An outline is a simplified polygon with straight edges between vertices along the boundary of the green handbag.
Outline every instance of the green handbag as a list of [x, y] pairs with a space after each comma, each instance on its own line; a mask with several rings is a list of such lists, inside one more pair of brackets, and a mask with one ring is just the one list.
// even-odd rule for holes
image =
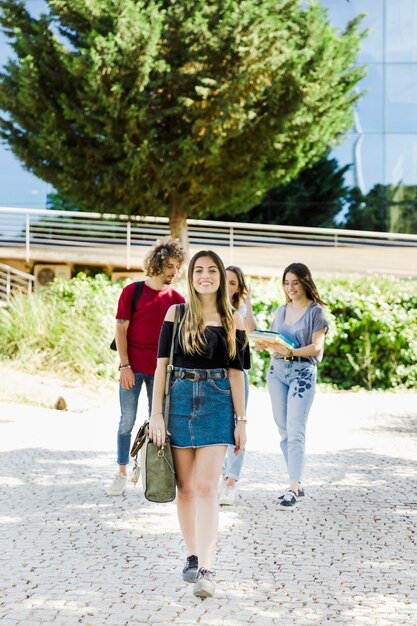
[[[140, 471], [145, 499], [153, 502], [162, 503], [174, 501], [176, 494], [176, 481], [172, 453], [168, 434], [166, 437], [164, 446], [157, 447], [148, 439], [149, 423], [147, 420], [140, 428], [135, 438], [130, 454], [135, 460], [135, 464], [133, 472], [134, 476], [139, 477], [138, 458], [139, 451], [141, 450], [141, 458]], [[168, 422], [170, 403], [170, 385], [173, 368], [173, 358], [174, 340], [182, 312], [181, 305], [177, 305], [170, 348], [169, 363], [167, 367], [165, 390], [164, 419], [166, 433]]]

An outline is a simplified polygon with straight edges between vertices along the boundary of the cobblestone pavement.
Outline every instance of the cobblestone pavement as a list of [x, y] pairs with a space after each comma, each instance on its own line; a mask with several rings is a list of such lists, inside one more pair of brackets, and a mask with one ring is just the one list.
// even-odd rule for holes
[[258, 625], [412, 625], [417, 625], [417, 562], [416, 539], [417, 503], [417, 394], [317, 394], [310, 418], [305, 482], [306, 496], [292, 512], [277, 511], [277, 494], [287, 483], [267, 394], [252, 389], [249, 407], [249, 443], [236, 506], [221, 509], [218, 553], [215, 565], [217, 586], [216, 597], [202, 601], [192, 596], [192, 586], [182, 582], [181, 571], [185, 554], [176, 519], [175, 504], [156, 505], [145, 501], [139, 489], [129, 487], [124, 497], [109, 498], [104, 494], [115, 470], [114, 453], [118, 409], [116, 402], [82, 412], [63, 412], [12, 404], [0, 404], [0, 526], [0, 622], [2, 626], [53, 624], [61, 626], [114, 626], [156, 624], [223, 626]]

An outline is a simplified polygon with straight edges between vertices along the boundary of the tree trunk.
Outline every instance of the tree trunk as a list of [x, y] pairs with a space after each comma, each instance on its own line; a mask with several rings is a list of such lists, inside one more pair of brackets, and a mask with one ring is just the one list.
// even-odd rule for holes
[[185, 252], [185, 261], [188, 262], [189, 258], [189, 248], [188, 235], [187, 218], [179, 203], [176, 195], [171, 197], [171, 204], [169, 208], [169, 221], [171, 236], [178, 239], [181, 243]]

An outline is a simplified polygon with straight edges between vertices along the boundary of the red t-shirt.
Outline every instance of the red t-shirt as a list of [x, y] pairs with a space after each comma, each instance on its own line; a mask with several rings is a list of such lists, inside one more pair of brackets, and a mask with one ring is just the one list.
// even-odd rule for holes
[[132, 301], [135, 288], [135, 282], [124, 287], [119, 299], [116, 319], [125, 319], [130, 321], [127, 333], [128, 349], [128, 356], [133, 372], [154, 375], [156, 366], [158, 342], [163, 321], [167, 311], [171, 305], [185, 302], [185, 298], [170, 286], [158, 291], [152, 289], [144, 284], [132, 319], [130, 319]]

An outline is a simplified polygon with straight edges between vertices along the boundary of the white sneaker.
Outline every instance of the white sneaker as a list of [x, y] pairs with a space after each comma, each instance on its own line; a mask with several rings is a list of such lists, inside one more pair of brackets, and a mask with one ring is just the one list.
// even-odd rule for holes
[[108, 490], [107, 491], [107, 495], [113, 496], [117, 496], [122, 495], [126, 487], [127, 480], [127, 476], [121, 473], [122, 472], [117, 472], [115, 475], [113, 480]]
[[227, 484], [225, 479], [222, 477], [219, 483], [218, 490], [218, 498], [220, 499], [225, 489], [226, 485]]
[[234, 505], [236, 496], [236, 492], [235, 485], [228, 485], [226, 484], [224, 489], [221, 494], [219, 498], [219, 504], [221, 505], [225, 505], [230, 506]]

